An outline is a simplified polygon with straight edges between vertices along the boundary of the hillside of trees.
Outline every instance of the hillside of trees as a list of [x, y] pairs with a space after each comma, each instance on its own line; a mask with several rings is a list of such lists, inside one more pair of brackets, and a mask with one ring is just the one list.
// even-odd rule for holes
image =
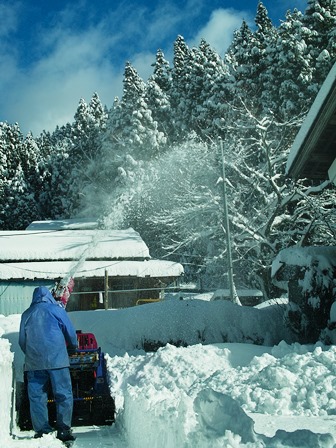
[[19, 124], [0, 123], [0, 230], [23, 229], [34, 220], [80, 217], [97, 217], [102, 227], [117, 228], [134, 227], [148, 244], [152, 256], [179, 261], [185, 265], [186, 279], [201, 281], [204, 288], [227, 287], [226, 245], [223, 200], [223, 169], [224, 165], [232, 245], [233, 265], [236, 287], [256, 287], [263, 291], [266, 299], [276, 295], [270, 276], [270, 264], [279, 250], [292, 245], [336, 245], [336, 188], [327, 182], [318, 185], [306, 180], [294, 182], [284, 175], [288, 153], [298, 130], [336, 58], [336, 2], [332, 0], [308, 0], [306, 11], [288, 11], [278, 28], [273, 25], [263, 4], [258, 3], [254, 31], [243, 21], [224, 57], [219, 56], [203, 39], [197, 47], [189, 48], [182, 35], [175, 39], [173, 62], [167, 61], [162, 51], [158, 49], [150, 78], [145, 82], [129, 61], [125, 66], [122, 98], [116, 98], [110, 110], [103, 106], [96, 92], [88, 103], [81, 98], [73, 122], [37, 136], [21, 134]]

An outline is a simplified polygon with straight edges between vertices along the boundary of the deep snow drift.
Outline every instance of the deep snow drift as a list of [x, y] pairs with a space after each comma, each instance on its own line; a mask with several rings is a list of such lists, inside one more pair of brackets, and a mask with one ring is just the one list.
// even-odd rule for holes
[[[321, 345], [303, 346], [295, 343], [293, 337], [284, 327], [282, 321], [284, 306], [277, 304], [259, 309], [238, 306], [226, 301], [180, 300], [167, 301], [121, 310], [78, 312], [68, 313], [76, 328], [95, 334], [107, 358], [111, 391], [116, 401], [117, 411], [116, 424], [108, 431], [104, 428], [91, 428], [101, 436], [93, 440], [78, 427], [73, 431], [79, 436], [74, 446], [85, 448], [91, 446], [130, 448], [196, 448], [225, 447], [230, 448], [293, 447], [326, 448], [335, 446], [336, 436], [336, 348]], [[6, 317], [0, 315], [0, 372], [2, 380], [0, 386], [0, 435], [5, 447], [61, 447], [61, 443], [51, 434], [40, 440], [28, 439], [34, 434], [20, 432], [11, 422], [9, 407], [11, 399], [11, 366], [13, 351], [16, 377], [21, 378], [23, 357], [16, 343], [20, 314]], [[141, 347], [155, 344], [159, 345], [169, 342], [192, 345], [179, 347], [169, 344], [153, 352], [145, 352]], [[262, 346], [249, 343], [257, 340]]]

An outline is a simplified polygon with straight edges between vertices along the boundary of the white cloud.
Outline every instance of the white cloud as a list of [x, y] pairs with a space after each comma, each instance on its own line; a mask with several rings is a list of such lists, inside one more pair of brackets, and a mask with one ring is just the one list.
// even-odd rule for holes
[[10, 98], [10, 104], [11, 108], [9, 111], [12, 116], [15, 114], [22, 130], [26, 132], [30, 130], [37, 136], [43, 129], [53, 131], [57, 124], [62, 125], [73, 121], [74, 115], [80, 98], [84, 97], [88, 103], [93, 93], [97, 91], [103, 103], [112, 103], [111, 91], [108, 87], [111, 83], [121, 85], [121, 77], [114, 73], [110, 66], [102, 67], [98, 68], [94, 67], [85, 67], [66, 72], [58, 71], [50, 72], [36, 71], [22, 79], [21, 86], [17, 86]]
[[37, 136], [43, 129], [53, 131], [57, 125], [62, 125], [72, 121], [79, 101], [83, 97], [88, 101], [96, 90], [102, 100], [103, 104], [112, 104], [114, 97], [121, 94], [122, 72], [113, 66], [108, 57], [108, 40], [99, 28], [79, 33], [57, 27], [50, 30], [48, 34], [41, 35], [39, 44], [40, 58], [35, 64], [23, 71], [18, 68], [18, 62], [7, 54], [0, 57], [0, 65], [6, 68], [1, 76], [0, 82], [3, 87], [1, 94], [6, 113], [5, 120], [11, 122], [18, 121], [24, 133], [31, 131]]
[[142, 52], [144, 53], [139, 53], [134, 55], [130, 61], [132, 65], [136, 70], [141, 78], [145, 81], [153, 74], [153, 69], [152, 65], [155, 61], [155, 55], [154, 53], [146, 52]]
[[197, 34], [194, 38], [192, 44], [196, 46], [199, 45], [201, 39], [204, 38], [211, 47], [219, 54], [223, 56], [228, 47], [232, 41], [234, 31], [240, 28], [244, 19], [248, 23], [252, 21], [250, 12], [238, 11], [231, 9], [218, 9], [213, 11], [208, 22]]
[[17, 65], [16, 61], [17, 55], [17, 49], [13, 45], [11, 38], [11, 34], [17, 30], [19, 10], [18, 4], [14, 2], [9, 5], [1, 2], [0, 0], [0, 86], [6, 83], [14, 77], [17, 72]]
[[188, 0], [188, 1], [178, 4], [172, 2], [166, 1], [159, 3], [156, 8], [151, 11], [149, 15], [146, 16], [144, 31], [145, 31], [144, 36], [146, 40], [146, 46], [151, 42], [161, 42], [168, 38], [171, 39], [171, 36], [181, 34], [180, 28], [187, 29], [186, 25], [187, 23], [192, 25], [195, 18], [199, 16], [204, 5], [204, 1], [200, 0]]
[[[44, 129], [53, 131], [57, 125], [62, 125], [72, 121], [79, 101], [83, 97], [89, 102], [93, 92], [97, 91], [103, 103], [110, 107], [115, 97], [122, 95], [122, 80], [126, 60], [130, 60], [145, 81], [152, 72], [151, 64], [155, 61], [155, 53], [142, 50], [149, 38], [148, 30], [145, 26], [145, 16], [139, 24], [139, 8], [128, 15], [127, 10], [106, 14], [103, 19], [90, 26], [90, 20], [80, 29], [70, 25], [76, 24], [76, 11], [68, 7], [50, 23], [47, 29], [40, 24], [35, 34], [36, 46], [33, 50], [35, 58], [34, 63], [23, 69], [19, 67], [19, 57], [7, 50], [0, 55], [0, 95], [2, 102], [0, 109], [0, 121], [18, 122], [24, 134], [31, 130], [36, 136]], [[159, 16], [151, 23], [153, 33], [155, 28], [159, 28]], [[163, 21], [167, 26], [167, 16], [163, 16]], [[134, 33], [134, 24], [138, 27]], [[158, 41], [162, 36], [157, 36]]]
[[[86, 0], [75, 2], [68, 2], [66, 8], [55, 12], [52, 19], [41, 17], [36, 18], [34, 33], [26, 43], [24, 35], [19, 42], [8, 38], [15, 30], [24, 29], [23, 3], [11, 3], [10, 6], [0, 0], [0, 16], [2, 24], [0, 34], [0, 119], [12, 123], [17, 121], [25, 134], [31, 129], [36, 136], [44, 129], [53, 131], [56, 125], [62, 125], [72, 121], [79, 101], [82, 97], [89, 101], [93, 93], [97, 91], [103, 103], [110, 107], [115, 96], [121, 96], [124, 68], [126, 61], [130, 61], [145, 81], [152, 73], [155, 54], [159, 47], [165, 52], [167, 60], [172, 64], [174, 41], [178, 34], [182, 34], [190, 46], [198, 46], [202, 37], [222, 56], [232, 40], [233, 32], [240, 27], [243, 19], [253, 24], [253, 19], [250, 13], [227, 9], [218, 9], [210, 13], [212, 7], [203, 0], [187, 0], [180, 3], [176, 0], [169, 0], [154, 2], [146, 7], [143, 3], [113, 2], [112, 6], [108, 7], [108, 1], [104, 2], [107, 10], [97, 13], [97, 5]], [[208, 22], [199, 30], [202, 18], [206, 10], [209, 11]], [[26, 61], [29, 65], [22, 65], [22, 60]], [[26, 54], [22, 56], [22, 47]]]
[[9, 5], [4, 3], [0, 3], [0, 37], [6, 36], [16, 29], [18, 24], [18, 13], [19, 9], [17, 3], [14, 2]]

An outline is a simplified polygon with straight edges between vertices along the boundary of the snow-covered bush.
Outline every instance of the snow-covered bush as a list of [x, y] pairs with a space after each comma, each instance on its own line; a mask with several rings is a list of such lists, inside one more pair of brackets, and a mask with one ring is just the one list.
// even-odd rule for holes
[[[288, 283], [289, 305], [286, 314], [286, 319], [287, 323], [300, 337], [303, 342], [317, 342], [321, 332], [328, 326], [330, 315], [330, 309], [336, 297], [336, 248], [331, 246], [329, 247], [315, 247], [293, 247], [283, 251], [279, 255], [277, 261], [287, 269], [287, 273], [282, 275], [287, 278]], [[322, 337], [327, 342], [326, 335]]]

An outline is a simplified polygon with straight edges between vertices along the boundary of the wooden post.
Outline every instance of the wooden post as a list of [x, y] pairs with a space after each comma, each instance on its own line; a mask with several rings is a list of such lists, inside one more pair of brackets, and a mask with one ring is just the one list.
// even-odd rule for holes
[[104, 307], [106, 311], [108, 308], [108, 274], [107, 270], [105, 270], [105, 274], [104, 287], [105, 290], [104, 295]]

